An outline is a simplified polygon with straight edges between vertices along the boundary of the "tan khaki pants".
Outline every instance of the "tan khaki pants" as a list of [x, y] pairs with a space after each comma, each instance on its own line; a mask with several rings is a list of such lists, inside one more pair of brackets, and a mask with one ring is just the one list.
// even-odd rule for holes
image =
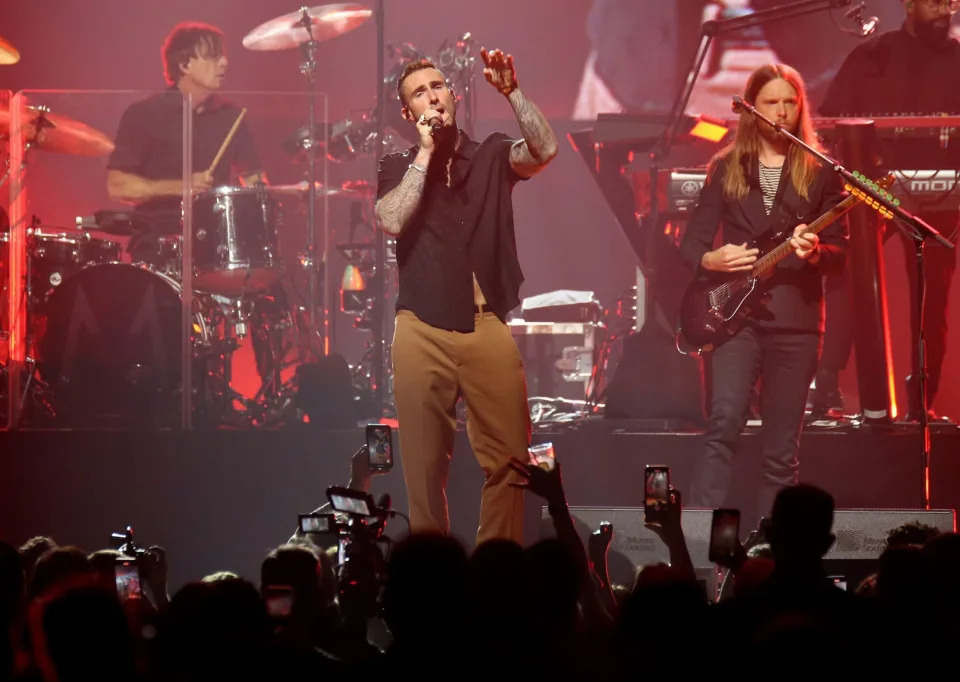
[[462, 394], [467, 408], [467, 433], [475, 455], [485, 475], [476, 544], [495, 537], [523, 541], [523, 490], [507, 484], [520, 480], [507, 464], [512, 455], [526, 462], [531, 431], [525, 378], [519, 352], [508, 327], [492, 313], [476, 313], [474, 333], [441, 330], [422, 322], [411, 311], [401, 310], [397, 315], [392, 350], [394, 393], [398, 416], [401, 451], [412, 531], [450, 531], [446, 489], [456, 427], [456, 401]]

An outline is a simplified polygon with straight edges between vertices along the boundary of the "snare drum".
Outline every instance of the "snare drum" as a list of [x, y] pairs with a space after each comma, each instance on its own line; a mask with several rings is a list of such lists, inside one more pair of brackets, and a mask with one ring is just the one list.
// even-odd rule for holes
[[281, 216], [279, 203], [262, 188], [222, 186], [196, 195], [193, 202], [193, 249], [194, 285], [196, 289], [216, 293], [233, 294], [264, 289], [279, 279], [281, 273], [277, 239]]
[[[46, 324], [37, 344], [37, 363], [42, 377], [49, 387], [58, 419], [70, 424], [85, 425], [93, 423], [126, 424], [137, 422], [158, 426], [176, 426], [180, 406], [181, 360], [180, 322], [181, 318], [180, 286], [175, 279], [142, 266], [120, 263], [92, 264], [65, 279], [50, 295], [42, 310]], [[204, 316], [198, 312], [194, 316], [192, 343], [198, 350], [209, 344], [209, 335]]]

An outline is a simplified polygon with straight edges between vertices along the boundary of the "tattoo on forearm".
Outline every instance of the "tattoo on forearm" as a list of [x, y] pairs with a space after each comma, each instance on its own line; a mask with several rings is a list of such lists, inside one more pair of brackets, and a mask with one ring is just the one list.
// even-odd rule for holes
[[384, 196], [377, 202], [376, 211], [384, 230], [392, 234], [398, 234], [416, 210], [422, 196], [425, 183], [425, 174], [413, 169], [407, 171], [399, 185]]
[[509, 99], [514, 109], [525, 144], [514, 146], [511, 152], [511, 161], [516, 164], [536, 167], [545, 165], [556, 153], [557, 145], [555, 134], [543, 115], [533, 102], [527, 99], [520, 90], [514, 90]]

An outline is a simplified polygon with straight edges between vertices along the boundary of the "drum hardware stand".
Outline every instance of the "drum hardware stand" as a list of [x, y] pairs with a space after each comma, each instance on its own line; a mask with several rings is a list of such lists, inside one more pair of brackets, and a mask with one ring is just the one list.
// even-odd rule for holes
[[[308, 134], [303, 143], [307, 156], [308, 169], [307, 174], [307, 250], [306, 257], [300, 257], [300, 264], [308, 270], [308, 291], [307, 298], [309, 333], [307, 354], [325, 355], [329, 349], [329, 341], [326, 329], [328, 323], [329, 309], [327, 302], [328, 294], [325, 273], [323, 287], [322, 302], [324, 330], [320, 331], [317, 325], [317, 261], [316, 238], [316, 178], [315, 155], [316, 139], [315, 84], [317, 65], [315, 55], [319, 42], [315, 40], [309, 8], [302, 6], [300, 25], [307, 33], [309, 39], [299, 45], [305, 59], [300, 66], [300, 72], [306, 79], [308, 87]], [[316, 335], [320, 336], [321, 344], [320, 353], [313, 352]], [[326, 239], [324, 239], [322, 258], [322, 263], [326, 267]]]
[[[31, 355], [30, 351], [33, 347], [33, 337], [29, 320], [31, 310], [35, 305], [33, 301], [31, 262], [28, 252], [24, 274], [24, 284], [22, 293], [29, 322], [25, 326], [26, 333], [24, 341], [27, 352], [24, 358], [24, 365], [26, 370], [26, 380], [20, 395], [20, 401], [21, 409], [16, 423], [9, 425], [10, 429], [19, 427], [27, 410], [22, 408], [27, 404], [27, 397], [32, 394], [37, 402], [43, 409], [47, 417], [56, 418], [56, 413], [46, 396], [49, 392], [46, 383], [38, 376], [36, 359]], [[37, 221], [35, 216], [33, 221], [35, 225]], [[4, 366], [4, 375], [6, 372], [6, 366]], [[7, 385], [6, 380], [2, 384]]]

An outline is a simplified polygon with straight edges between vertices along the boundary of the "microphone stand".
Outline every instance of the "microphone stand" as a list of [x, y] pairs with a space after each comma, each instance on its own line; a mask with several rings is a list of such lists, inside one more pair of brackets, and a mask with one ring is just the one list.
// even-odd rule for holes
[[886, 216], [897, 218], [896, 224], [914, 241], [918, 277], [917, 292], [919, 319], [917, 333], [918, 345], [920, 408], [919, 420], [922, 438], [923, 508], [930, 509], [930, 465], [931, 439], [927, 409], [927, 381], [923, 317], [926, 295], [924, 260], [924, 247], [926, 239], [934, 239], [948, 248], [954, 248], [954, 244], [944, 237], [934, 228], [920, 218], [909, 213], [900, 207], [900, 201], [879, 190], [864, 176], [857, 172], [850, 172], [836, 161], [799, 139], [781, 126], [767, 118], [739, 96], [733, 96], [733, 112], [745, 112], [767, 125], [818, 159], [826, 166], [842, 177], [844, 181], [868, 199], [867, 203], [876, 209], [883, 208]]
[[[373, 345], [372, 376], [374, 384], [376, 406], [380, 417], [385, 413], [387, 405], [386, 356], [385, 352], [386, 290], [386, 235], [374, 224], [374, 304], [372, 313]], [[375, 136], [376, 146], [374, 177], [378, 176], [379, 160], [385, 149], [383, 142], [385, 125], [384, 120], [385, 102], [384, 93], [385, 29], [384, 0], [376, 0], [375, 16], [377, 36], [377, 60], [376, 73], [377, 95], [374, 117], [376, 128]]]
[[661, 156], [667, 153], [672, 146], [701, 68], [713, 39], [720, 35], [748, 28], [752, 28], [768, 22], [800, 16], [818, 11], [843, 7], [850, 4], [853, 0], [800, 0], [789, 4], [775, 7], [728, 19], [706, 21], [701, 28], [700, 42], [691, 67], [687, 74], [685, 83], [669, 115], [668, 122], [665, 132], [653, 154]]

